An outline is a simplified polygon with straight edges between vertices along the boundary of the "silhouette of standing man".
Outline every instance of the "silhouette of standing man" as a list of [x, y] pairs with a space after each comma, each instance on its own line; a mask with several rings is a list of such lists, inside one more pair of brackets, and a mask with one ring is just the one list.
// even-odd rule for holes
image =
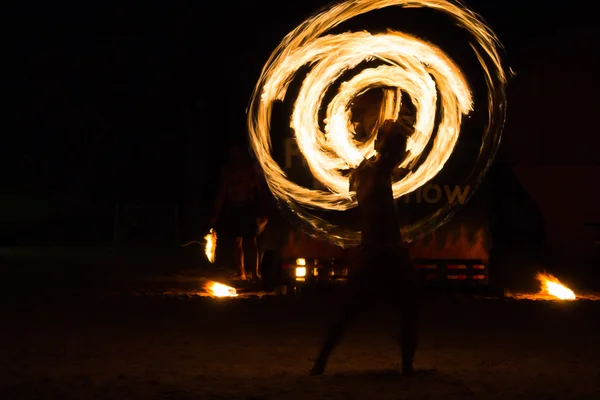
[[407, 139], [414, 131], [414, 115], [402, 116], [397, 122], [387, 121], [379, 128], [375, 144], [376, 156], [370, 159], [366, 159], [350, 174], [350, 191], [356, 191], [360, 218], [361, 240], [357, 269], [349, 277], [347, 298], [341, 313], [328, 332], [321, 350], [310, 373], [314, 375], [321, 375], [325, 370], [329, 356], [340, 341], [350, 322], [379, 296], [385, 296], [387, 300], [392, 302], [399, 315], [401, 326], [398, 340], [401, 346], [402, 360], [402, 374], [408, 376], [413, 374], [413, 360], [417, 344], [418, 297], [415, 272], [409, 254], [408, 248], [403, 244], [392, 191], [392, 177], [398, 179], [409, 172], [396, 167], [406, 158]]
[[215, 228], [218, 232], [234, 238], [235, 248], [234, 254], [236, 267], [239, 271], [236, 276], [241, 280], [245, 280], [250, 273], [253, 280], [260, 280], [259, 265], [259, 257], [257, 245], [257, 237], [260, 225], [265, 224], [267, 219], [264, 208], [264, 197], [259, 176], [246, 147], [239, 144], [234, 144], [229, 148], [228, 161], [222, 173], [220, 185], [211, 222], [211, 227]]

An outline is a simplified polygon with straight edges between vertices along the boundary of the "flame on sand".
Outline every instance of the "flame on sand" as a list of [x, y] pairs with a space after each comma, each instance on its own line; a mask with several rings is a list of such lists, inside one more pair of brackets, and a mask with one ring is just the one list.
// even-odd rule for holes
[[550, 274], [544, 273], [537, 273], [536, 278], [541, 284], [541, 290], [537, 293], [513, 293], [507, 292], [506, 295], [512, 298], [522, 300], [524, 299], [529, 300], [567, 300], [567, 301], [580, 299], [595, 300], [600, 299], [595, 295], [576, 295], [573, 290], [572, 290], [558, 280], [557, 278]]
[[570, 289], [564, 285], [555, 277], [549, 274], [537, 273], [536, 279], [540, 281], [542, 285], [542, 288], [540, 294], [545, 295], [549, 295], [557, 298], [561, 300], [574, 300], [577, 298], [574, 292]]
[[204, 238], [205, 240], [205, 254], [209, 262], [214, 263], [215, 259], [217, 240], [217, 236], [216, 232], [212, 228]]
[[237, 297], [238, 295], [236, 289], [232, 287], [214, 281], [210, 281], [204, 284], [204, 288], [211, 296], [216, 297]]

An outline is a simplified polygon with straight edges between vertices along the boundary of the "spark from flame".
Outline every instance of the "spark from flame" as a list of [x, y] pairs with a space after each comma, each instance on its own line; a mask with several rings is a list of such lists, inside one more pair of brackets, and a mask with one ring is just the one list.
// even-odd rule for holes
[[[355, 194], [349, 190], [347, 171], [375, 154], [373, 136], [363, 143], [355, 139], [350, 109], [354, 99], [372, 88], [386, 88], [380, 118], [398, 119], [403, 90], [411, 98], [417, 112], [414, 133], [408, 143], [409, 155], [400, 167], [413, 166], [421, 156], [436, 130], [431, 149], [421, 165], [401, 180], [393, 183], [394, 198], [398, 198], [415, 190], [437, 175], [451, 155], [459, 136], [462, 118], [473, 110], [473, 102], [469, 86], [459, 67], [436, 46], [413, 36], [392, 30], [376, 35], [365, 32], [350, 32], [333, 35], [326, 33], [338, 25], [356, 16], [391, 6], [410, 8], [429, 8], [447, 14], [473, 38], [470, 44], [483, 70], [488, 92], [488, 116], [479, 157], [488, 160], [481, 177], [494, 156], [500, 139], [505, 110], [505, 87], [507, 79], [499, 54], [500, 43], [492, 31], [477, 14], [462, 5], [444, 0], [361, 0], [342, 2], [316, 14], [287, 35], [271, 55], [254, 90], [248, 109], [248, 123], [251, 146], [266, 176], [270, 191], [284, 204], [288, 205], [309, 227], [341, 245], [358, 244], [360, 233], [337, 227], [316, 217], [310, 210], [347, 210], [357, 206]], [[297, 143], [313, 176], [329, 190], [312, 190], [291, 182], [271, 155], [270, 120], [274, 103], [283, 100], [297, 70], [306, 65], [313, 67], [304, 80], [294, 105], [291, 120]], [[326, 106], [321, 104], [329, 88], [343, 73], [370, 59], [379, 59], [387, 65], [366, 69], [342, 84], [335, 98]], [[319, 126], [319, 110], [325, 108], [326, 112], [323, 132]], [[438, 101], [441, 112], [437, 128], [435, 122]]]
[[204, 238], [205, 242], [205, 254], [207, 258], [210, 263], [214, 263], [215, 259], [216, 250], [217, 242], [217, 233], [212, 228]]
[[210, 281], [204, 284], [204, 288], [211, 296], [216, 297], [237, 297], [238, 295], [236, 289], [232, 287], [214, 281]]
[[555, 277], [549, 274], [543, 273], [538, 273], [536, 278], [542, 285], [540, 294], [544, 295], [548, 295], [552, 296], [561, 300], [575, 300], [577, 297], [573, 291], [564, 285]]

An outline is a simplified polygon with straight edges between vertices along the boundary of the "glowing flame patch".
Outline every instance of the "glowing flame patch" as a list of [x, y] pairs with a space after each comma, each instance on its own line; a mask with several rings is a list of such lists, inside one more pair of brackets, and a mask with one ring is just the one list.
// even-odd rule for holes
[[205, 242], [205, 254], [207, 258], [210, 263], [214, 263], [215, 259], [217, 242], [217, 233], [212, 228], [204, 238]]
[[236, 289], [218, 282], [210, 281], [204, 285], [204, 289], [213, 297], [237, 297], [238, 295]]
[[541, 273], [537, 273], [536, 279], [542, 284], [541, 295], [549, 295], [561, 300], [574, 300], [577, 298], [574, 292], [566, 286], [560, 282], [557, 278], [549, 274]]

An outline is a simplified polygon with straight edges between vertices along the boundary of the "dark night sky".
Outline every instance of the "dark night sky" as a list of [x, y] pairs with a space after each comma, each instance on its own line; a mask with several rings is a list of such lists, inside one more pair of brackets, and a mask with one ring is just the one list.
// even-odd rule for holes
[[[206, 5], [202, 2], [59, 2], [21, 2], [7, 13], [1, 89], [10, 106], [4, 108], [2, 154], [4, 191], [44, 193], [60, 192], [85, 193], [104, 198], [149, 198], [181, 204], [211, 203], [214, 179], [204, 173], [212, 164], [210, 160], [221, 153], [227, 138], [245, 135], [245, 108], [255, 81], [267, 57], [285, 34], [325, 2], [312, 0], [300, 2], [246, 1], [239, 4]], [[591, 14], [577, 8], [580, 1], [480, 1], [467, 1], [487, 19], [506, 46], [511, 66], [519, 73], [524, 69], [522, 46], [538, 36], [553, 35], [582, 24], [594, 25]]]

